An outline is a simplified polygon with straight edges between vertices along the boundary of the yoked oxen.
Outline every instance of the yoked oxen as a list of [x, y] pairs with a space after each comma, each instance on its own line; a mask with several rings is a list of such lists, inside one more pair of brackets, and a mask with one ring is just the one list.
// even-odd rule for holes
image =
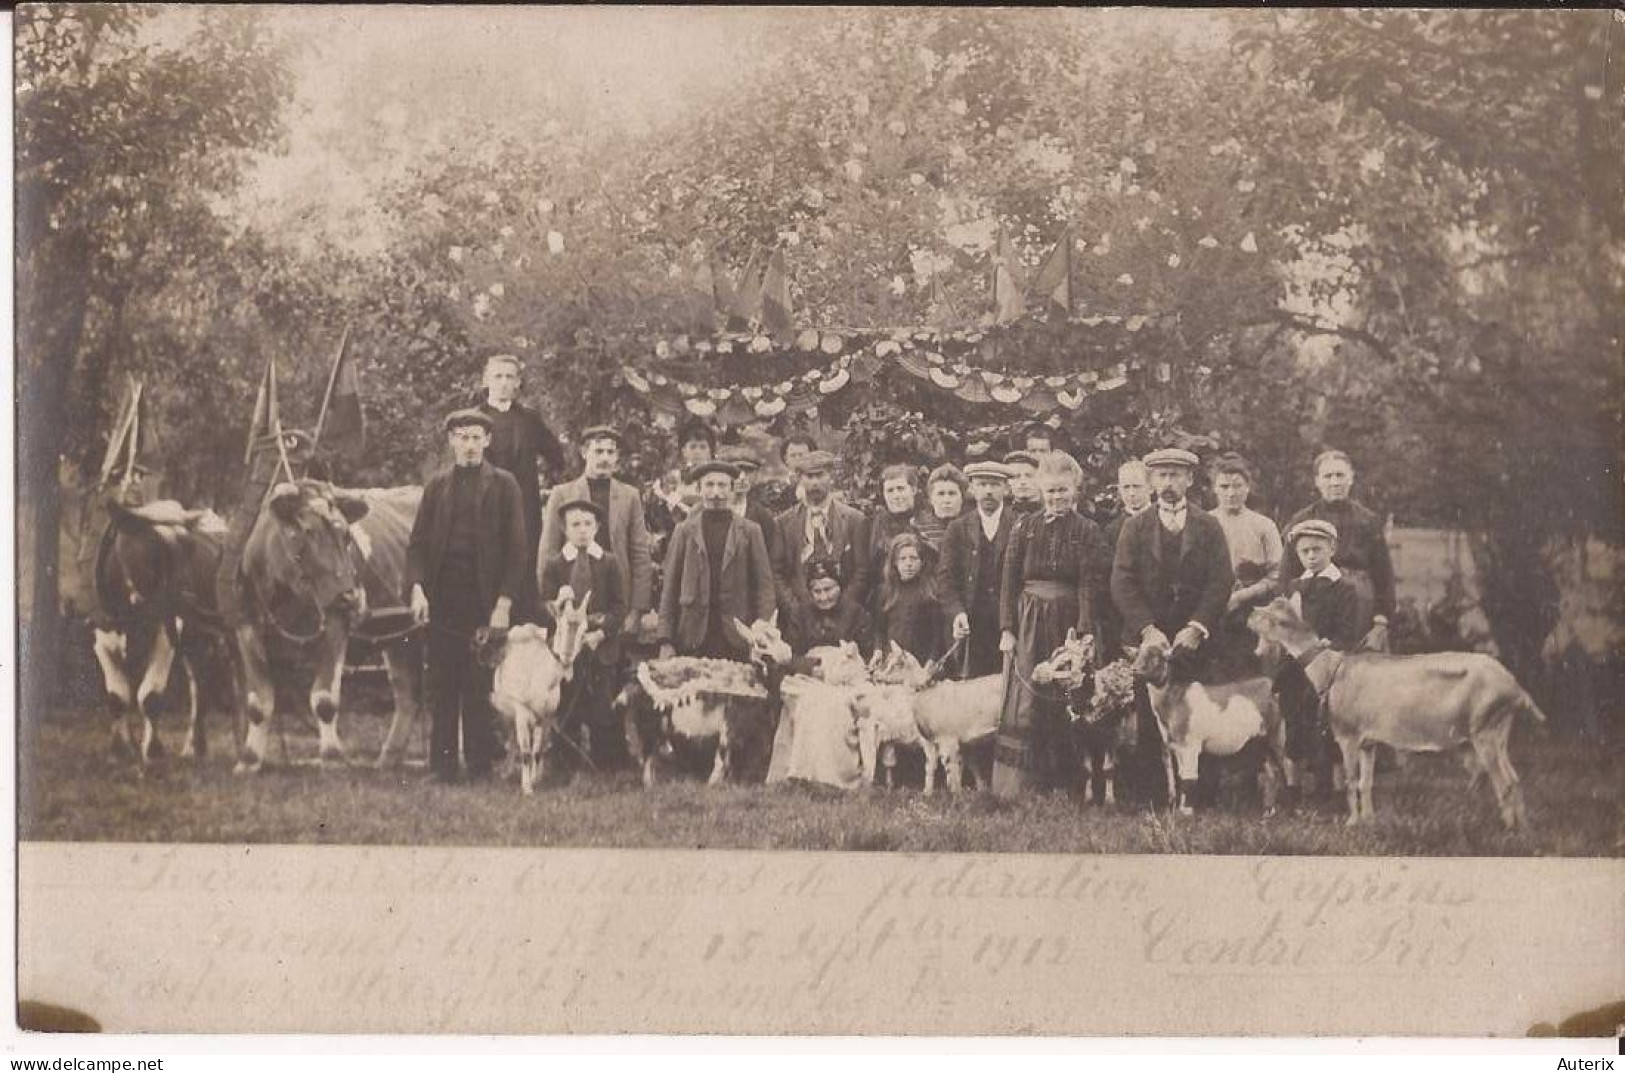
[[[214, 577], [220, 560], [225, 523], [210, 510], [187, 510], [172, 499], [137, 505], [123, 503], [116, 494], [105, 499], [107, 522], [97, 543], [92, 568], [94, 650], [113, 715], [112, 744], [115, 751], [132, 749], [143, 763], [163, 753], [158, 731], [162, 720], [179, 712], [189, 720], [182, 756], [202, 755], [206, 750], [205, 730], [191, 658], [208, 634], [221, 628], [214, 608]], [[144, 727], [138, 747], [130, 738], [129, 719], [138, 713]]]
[[[319, 757], [325, 764], [346, 759], [337, 725], [346, 648], [352, 635], [366, 636], [369, 605], [399, 606], [406, 544], [422, 491], [414, 487], [358, 493], [309, 479], [277, 485], [255, 522], [244, 549], [241, 572], [244, 618], [235, 631], [243, 678], [242, 696], [248, 728], [236, 771], [256, 772], [268, 757], [269, 726], [276, 704], [269, 652], [288, 644], [307, 650], [316, 665], [308, 702], [319, 726]], [[421, 678], [417, 642], [402, 628], [395, 644], [384, 649], [396, 707], [379, 762], [398, 762], [419, 709]]]
[[1526, 825], [1523, 792], [1509, 756], [1509, 739], [1515, 718], [1520, 712], [1545, 723], [1544, 714], [1505, 667], [1491, 656], [1469, 652], [1447, 652], [1402, 656], [1371, 652], [1342, 652], [1330, 647], [1303, 618], [1301, 599], [1278, 598], [1249, 614], [1248, 626], [1260, 639], [1260, 646], [1279, 645], [1292, 658], [1297, 659], [1320, 698], [1321, 713], [1342, 753], [1350, 825], [1373, 818], [1372, 792], [1377, 744], [1405, 752], [1458, 751], [1471, 775], [1470, 790], [1482, 775], [1489, 777], [1504, 824], [1511, 830]]

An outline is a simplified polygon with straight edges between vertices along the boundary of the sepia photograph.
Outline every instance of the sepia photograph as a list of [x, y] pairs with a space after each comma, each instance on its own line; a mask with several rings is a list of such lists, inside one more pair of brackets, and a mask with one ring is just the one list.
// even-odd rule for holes
[[1615, 10], [243, 6], [20, 4], [14, 16], [18, 1025], [36, 1031], [1273, 1036], [1614, 1036], [1625, 1019], [1625, 624], [1620, 341], [1625, 330], [1625, 22]]

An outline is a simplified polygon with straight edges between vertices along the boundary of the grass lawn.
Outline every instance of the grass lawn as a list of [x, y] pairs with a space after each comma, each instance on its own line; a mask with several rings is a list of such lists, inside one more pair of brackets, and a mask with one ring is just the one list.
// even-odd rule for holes
[[109, 756], [106, 720], [99, 714], [59, 712], [22, 728], [19, 836], [26, 840], [776, 849], [867, 851], [1401, 855], [1522, 855], [1617, 856], [1625, 853], [1625, 783], [1610, 752], [1554, 740], [1545, 730], [1518, 726], [1512, 756], [1523, 780], [1532, 828], [1524, 834], [1503, 832], [1487, 785], [1468, 797], [1465, 773], [1451, 757], [1423, 756], [1377, 774], [1377, 822], [1353, 830], [1344, 826], [1341, 800], [1267, 819], [1245, 801], [1190, 817], [1133, 807], [1082, 809], [1061, 795], [1007, 803], [979, 793], [925, 797], [915, 790], [844, 792], [800, 785], [706, 787], [697, 781], [673, 782], [646, 792], [631, 774], [582, 776], [524, 800], [514, 777], [493, 784], [430, 785], [421, 766], [385, 772], [367, 766], [383, 736], [384, 716], [365, 713], [344, 717], [343, 732], [357, 764], [336, 770], [298, 762], [315, 756], [315, 735], [303, 727], [287, 731], [287, 753], [294, 761], [246, 778], [233, 776], [234, 741], [225, 719], [216, 719], [204, 763], [165, 758], [145, 770]]

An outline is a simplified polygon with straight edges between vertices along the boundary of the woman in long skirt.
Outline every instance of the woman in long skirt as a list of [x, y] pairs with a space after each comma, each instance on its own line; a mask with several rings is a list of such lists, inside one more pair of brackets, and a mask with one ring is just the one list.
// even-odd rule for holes
[[1035, 790], [1072, 787], [1076, 781], [1067, 711], [1062, 696], [1032, 682], [1033, 668], [1052, 654], [1071, 629], [1100, 639], [1098, 615], [1111, 560], [1099, 527], [1075, 510], [1082, 473], [1076, 461], [1064, 452], [1052, 451], [1043, 456], [1036, 477], [1044, 508], [1022, 519], [1011, 535], [1001, 591], [1001, 651], [1006, 652], [1005, 692], [996, 744], [992, 788], [999, 796], [1015, 796]]

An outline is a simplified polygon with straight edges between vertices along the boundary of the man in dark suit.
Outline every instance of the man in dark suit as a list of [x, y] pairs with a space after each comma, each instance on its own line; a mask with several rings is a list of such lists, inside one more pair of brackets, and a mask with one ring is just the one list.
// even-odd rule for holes
[[428, 626], [427, 699], [431, 714], [430, 770], [436, 781], [452, 782], [457, 778], [459, 729], [462, 737], [464, 760], [470, 778], [487, 778], [500, 750], [489, 708], [490, 672], [478, 663], [470, 643], [478, 628], [508, 629], [513, 605], [522, 588], [527, 551], [520, 492], [512, 476], [483, 460], [492, 424], [489, 417], [475, 408], [449, 414], [445, 424], [454, 462], [427, 481], [408, 543], [406, 578], [414, 620]]
[[1234, 581], [1224, 530], [1212, 516], [1190, 505], [1187, 496], [1199, 460], [1193, 453], [1175, 447], [1151, 452], [1144, 458], [1150, 477], [1156, 506], [1124, 522], [1115, 552], [1111, 584], [1113, 600], [1122, 616], [1125, 636], [1138, 643], [1170, 648], [1192, 678], [1200, 668], [1199, 654], [1223, 617]]
[[[1111, 579], [1112, 600], [1122, 618], [1122, 632], [1128, 643], [1171, 649], [1172, 672], [1184, 681], [1200, 679], [1213, 646], [1207, 643], [1217, 630], [1233, 587], [1233, 573], [1225, 533], [1217, 519], [1190, 504], [1187, 495], [1200, 460], [1192, 452], [1170, 447], [1145, 455], [1155, 506], [1125, 520], [1116, 546]], [[1156, 785], [1151, 773], [1160, 766], [1161, 735], [1146, 704], [1139, 707], [1138, 747], [1133, 769], [1140, 785]], [[1204, 778], [1204, 793], [1211, 793], [1212, 783]]]
[[[1116, 488], [1120, 509], [1103, 525], [1103, 533], [1108, 551], [1114, 555], [1123, 527], [1127, 520], [1149, 509], [1151, 505], [1149, 475], [1144, 463], [1138, 459], [1132, 459], [1118, 467]], [[1101, 613], [1103, 635], [1100, 651], [1102, 662], [1109, 662], [1117, 657], [1125, 639], [1123, 635], [1122, 618], [1113, 600], [1107, 599]]]
[[748, 642], [731, 626], [734, 619], [747, 624], [768, 618], [773, 613], [775, 586], [760, 526], [734, 512], [731, 502], [736, 470], [727, 462], [709, 461], [692, 468], [684, 478], [698, 487], [701, 506], [680, 524], [672, 535], [664, 566], [660, 610], [661, 656], [684, 655], [740, 660], [748, 659]]
[[735, 513], [754, 522], [761, 528], [771, 562], [777, 534], [773, 513], [760, 503], [752, 494], [752, 483], [761, 466], [753, 450], [747, 445], [739, 444], [722, 448], [719, 452], [719, 457], [734, 467], [737, 473], [733, 488], [732, 507]]
[[521, 383], [520, 358], [510, 353], [496, 353], [487, 357], [484, 368], [484, 397], [478, 408], [492, 421], [491, 440], [485, 454], [486, 462], [513, 475], [520, 493], [522, 514], [527, 534], [527, 561], [522, 591], [514, 609], [514, 622], [534, 622], [539, 612], [536, 596], [537, 550], [542, 528], [539, 458], [546, 464], [549, 476], [555, 480], [562, 478], [566, 463], [562, 445], [538, 412], [517, 399]]
[[949, 673], [971, 677], [999, 673], [1003, 663], [998, 647], [1000, 632], [1000, 593], [1006, 551], [1015, 521], [1014, 512], [1005, 506], [1009, 491], [1008, 475], [1001, 462], [981, 461], [968, 464], [965, 470], [976, 507], [948, 524], [937, 574], [937, 587], [955, 643], [964, 640], [964, 656], [950, 664]]
[[777, 516], [774, 566], [778, 604], [786, 621], [796, 608], [810, 601], [804, 565], [815, 559], [832, 559], [838, 563], [844, 596], [862, 606], [866, 603], [868, 588], [866, 545], [868, 529], [863, 513], [833, 498], [834, 457], [824, 450], [816, 450], [798, 459], [799, 488], [802, 502]]

